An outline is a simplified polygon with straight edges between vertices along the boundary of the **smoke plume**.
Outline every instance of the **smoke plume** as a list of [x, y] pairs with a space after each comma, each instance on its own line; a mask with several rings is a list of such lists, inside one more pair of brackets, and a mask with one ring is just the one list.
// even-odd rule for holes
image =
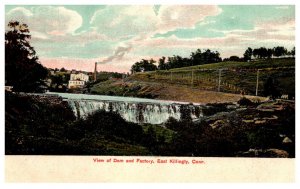
[[122, 59], [125, 54], [129, 52], [132, 48], [131, 44], [130, 46], [126, 47], [119, 46], [115, 51], [113, 55], [108, 57], [102, 61], [101, 62], [97, 62], [97, 64], [105, 64], [112, 61], [116, 59], [117, 60], [118, 60]]

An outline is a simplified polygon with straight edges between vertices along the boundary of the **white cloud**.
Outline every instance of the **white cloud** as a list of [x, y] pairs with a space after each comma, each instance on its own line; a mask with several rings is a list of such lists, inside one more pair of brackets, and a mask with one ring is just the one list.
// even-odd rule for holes
[[295, 34], [295, 19], [281, 19], [277, 20], [260, 23], [257, 25], [257, 29], [263, 29], [271, 32], [268, 33], [278, 34], [276, 35], [294, 36]]
[[31, 35], [34, 36], [34, 39], [39, 39], [40, 41], [40, 39], [44, 40], [49, 39], [48, 35], [45, 34], [40, 32], [35, 31], [31, 31]]
[[278, 6], [276, 7], [274, 8], [276, 9], [289, 9], [289, 6]]
[[26, 9], [22, 7], [18, 7], [16, 8], [15, 8], [11, 10], [7, 13], [7, 15], [11, 15], [14, 14], [14, 16], [24, 16], [28, 17], [33, 16], [33, 13], [29, 10]]
[[17, 20], [25, 23], [35, 32], [52, 35], [62, 35], [71, 34], [75, 32], [82, 24], [82, 17], [75, 11], [67, 9], [63, 7], [41, 6], [40, 7], [36, 7], [29, 10], [25, 8], [21, 7], [17, 7], [9, 11], [6, 16], [6, 20], [7, 24], [10, 20]]
[[59, 43], [63, 41], [65, 45], [66, 44], [73, 44], [82, 45], [93, 42], [100, 41], [108, 41], [114, 42], [113, 40], [108, 38], [108, 37], [93, 30], [88, 30], [90, 31], [86, 31], [78, 33], [71, 35], [63, 35], [65, 36], [59, 35], [52, 35], [50, 39], [49, 37], [50, 36], [43, 33], [32, 31], [31, 30], [32, 37], [33, 35], [32, 42], [40, 42], [40, 41], [52, 43], [51, 42]]
[[98, 32], [102, 33], [108, 36], [119, 37], [119, 38], [124, 37], [129, 37], [141, 34], [147, 32], [155, 30], [156, 26], [157, 20], [155, 13], [152, 8], [153, 7], [147, 6], [139, 6], [108, 6], [95, 12], [91, 19], [90, 24], [96, 28]]
[[111, 36], [117, 37], [134, 36], [144, 34], [152, 35], [155, 33], [163, 33], [169, 31], [175, 30], [181, 28], [191, 28], [195, 27], [195, 24], [204, 20], [208, 16], [213, 16], [217, 15], [221, 13], [221, 9], [217, 6], [202, 5], [172, 5], [174, 6], [165, 5], [161, 6], [157, 15], [153, 9], [153, 6], [136, 6], [109, 6], [103, 9], [101, 9], [95, 12], [90, 21], [90, 24], [97, 28], [98, 31], [106, 35]]
[[[274, 46], [281, 45], [291, 48], [294, 44], [295, 28], [295, 20], [282, 20], [270, 21], [262, 23], [256, 23], [254, 30], [237, 30], [225, 32], [225, 37], [207, 38], [181, 39], [173, 35], [167, 38], [151, 38], [152, 33], [163, 32], [174, 30], [178, 28], [193, 28], [196, 23], [200, 23], [207, 24], [204, 20], [207, 15], [218, 15], [221, 11], [218, 7], [212, 6], [205, 7], [199, 6], [188, 6], [183, 8], [180, 6], [162, 6], [157, 16], [150, 19], [149, 20], [155, 21], [148, 33], [143, 35], [137, 32], [135, 37], [126, 42], [133, 47], [131, 53], [136, 55], [129, 60], [125, 61], [127, 57], [123, 57], [122, 62], [126, 65], [139, 61], [138, 57], [139, 53], [146, 54], [143, 52], [152, 52], [152, 55], [157, 57], [162, 56], [168, 56], [173, 53], [173, 49], [181, 49], [182, 56], [189, 56], [190, 52], [198, 48], [209, 48], [213, 50], [218, 50], [223, 58], [233, 55], [242, 56], [245, 50], [248, 46], [255, 48], [262, 46], [270, 48]], [[113, 29], [118, 29], [118, 24], [122, 23], [124, 18], [117, 17], [113, 24]], [[163, 54], [165, 49], [169, 49], [170, 53], [168, 54]], [[130, 13], [134, 15], [135, 11], [131, 10]], [[144, 13], [148, 11], [146, 6]], [[151, 11], [149, 11], [147, 15], [151, 15]], [[128, 7], [127, 11], [130, 10]]]
[[172, 6], [163, 6], [160, 8], [158, 16], [159, 16], [159, 24], [157, 30], [161, 32], [165, 32], [177, 29], [178, 28], [192, 28], [194, 27], [196, 23], [203, 21], [207, 16], [215, 16], [221, 13], [222, 11], [218, 6], [210, 5], [174, 5]]
[[295, 41], [294, 30], [292, 30], [286, 34], [286, 30], [281, 30], [278, 28], [285, 28], [289, 29], [293, 28], [292, 20], [290, 23], [274, 25], [270, 30], [266, 29], [269, 27], [263, 28], [256, 27], [254, 30], [247, 31], [243, 30], [239, 31], [227, 32], [225, 37], [207, 38], [201, 38], [185, 39], [179, 38], [174, 35], [167, 38], [155, 38], [139, 41], [133, 43], [137, 52], [133, 51], [132, 53], [145, 52], [151, 52], [154, 48], [157, 56], [166, 56], [157, 49], [170, 49], [171, 52], [173, 48], [182, 49], [182, 52], [190, 52], [187, 54], [180, 54], [183, 56], [188, 56], [193, 50], [198, 48], [203, 49], [209, 48], [212, 50], [218, 50], [223, 58], [228, 57], [232, 55], [242, 56], [244, 52], [247, 47], [251, 47], [255, 48], [263, 46], [269, 48], [280, 45], [284, 46], [290, 49], [295, 45]]
[[227, 34], [232, 35], [236, 35], [241, 38], [246, 38], [258, 41], [258, 43], [267, 40], [278, 40], [285, 41], [289, 43], [291, 43], [288, 41], [294, 41], [295, 39], [295, 20], [293, 19], [287, 19], [289, 20], [284, 19], [280, 19], [278, 20], [277, 20], [261, 22], [256, 23], [256, 25], [253, 30], [239, 30], [231, 31], [227, 32]]
[[[143, 48], [144, 45], [154, 42], [156, 46], [152, 46], [151, 48], [162, 45], [156, 43], [156, 40], [150, 38], [156, 33], [162, 33], [182, 28], [191, 28], [195, 27], [195, 24], [204, 20], [208, 16], [213, 16], [221, 13], [221, 9], [217, 6], [181, 5], [176, 5], [170, 6], [162, 5], [159, 10], [158, 13], [153, 10], [153, 6], [109, 6], [103, 9], [96, 11], [90, 20], [90, 24], [99, 32], [112, 38], [117, 38], [123, 41], [125, 37], [129, 39], [125, 41], [125, 46], [130, 46], [133, 50], [136, 48]], [[173, 45], [172, 41], [168, 41], [168, 45]], [[127, 58], [123, 56], [121, 58], [123, 62]], [[116, 49], [121, 48], [118, 45]], [[110, 60], [109, 57], [106, 59]], [[175, 46], [176, 40], [174, 44]]]

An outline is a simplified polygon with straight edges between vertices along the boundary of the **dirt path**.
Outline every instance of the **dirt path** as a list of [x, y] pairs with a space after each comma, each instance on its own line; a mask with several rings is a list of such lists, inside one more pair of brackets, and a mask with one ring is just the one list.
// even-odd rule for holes
[[[166, 100], [183, 101], [187, 102], [206, 103], [214, 103], [233, 102], [237, 102], [243, 95], [211, 91], [202, 90], [195, 88], [191, 88], [190, 86], [171, 84], [163, 83], [159, 83], [139, 81], [127, 81], [126, 84], [130, 85], [134, 84], [135, 85], [141, 85], [140, 93], [149, 94], [153, 95], [157, 99]], [[264, 101], [268, 99], [264, 97], [260, 97], [244, 95], [245, 97], [255, 101]]]

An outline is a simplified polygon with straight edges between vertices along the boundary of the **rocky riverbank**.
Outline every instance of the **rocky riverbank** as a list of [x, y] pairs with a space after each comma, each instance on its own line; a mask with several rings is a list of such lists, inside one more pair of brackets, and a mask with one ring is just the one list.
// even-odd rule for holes
[[248, 147], [249, 149], [245, 151], [241, 150], [236, 152], [236, 156], [243, 157], [295, 157], [295, 103], [291, 101], [276, 100], [262, 103], [252, 103], [249, 105], [241, 105], [235, 109], [226, 109], [226, 111], [222, 110], [211, 115], [203, 117], [201, 121], [207, 123], [212, 129], [221, 131], [225, 129], [230, 130], [235, 130], [241, 132], [246, 139], [244, 142]]

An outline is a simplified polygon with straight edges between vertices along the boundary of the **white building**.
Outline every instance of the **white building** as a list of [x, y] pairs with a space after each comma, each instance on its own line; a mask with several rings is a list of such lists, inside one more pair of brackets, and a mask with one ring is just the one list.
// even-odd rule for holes
[[83, 73], [78, 73], [80, 74], [71, 74], [70, 76], [69, 85], [68, 83], [68, 88], [79, 88], [83, 87], [86, 83], [87, 82], [89, 81], [89, 77], [88, 75]]

